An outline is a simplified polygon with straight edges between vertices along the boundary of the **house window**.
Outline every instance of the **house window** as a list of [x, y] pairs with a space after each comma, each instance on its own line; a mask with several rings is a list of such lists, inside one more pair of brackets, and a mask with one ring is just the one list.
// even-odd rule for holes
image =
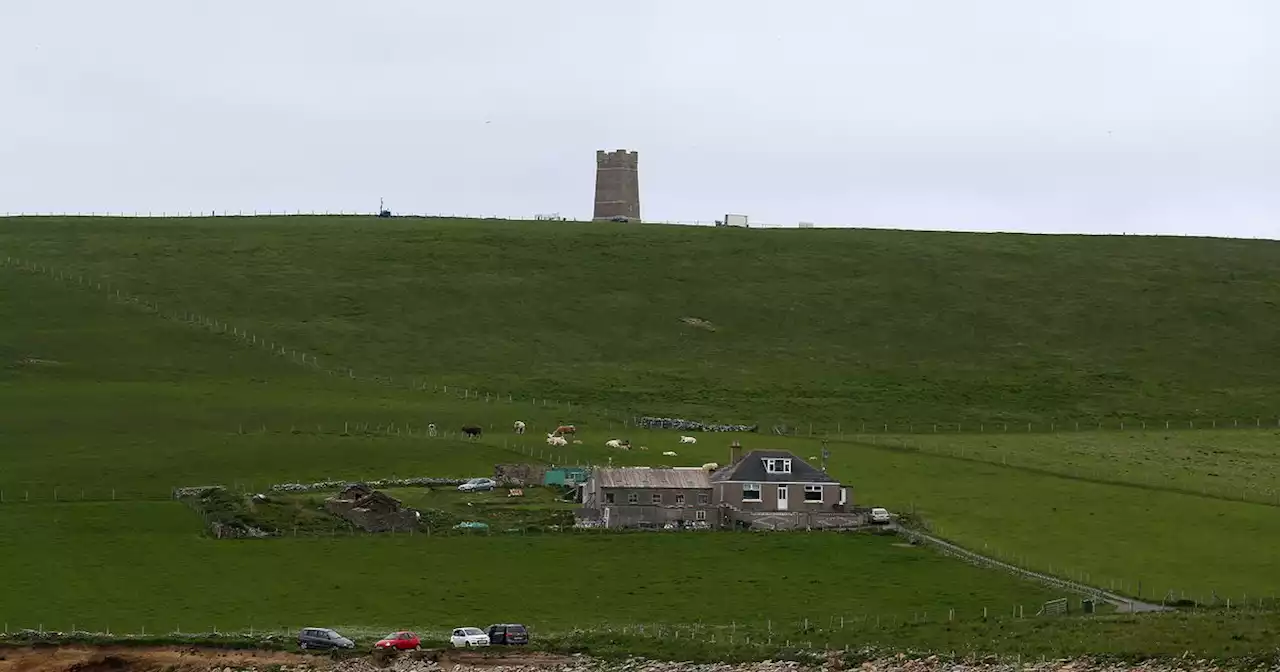
[[762, 501], [760, 484], [749, 484], [743, 484], [743, 496], [742, 498], [744, 502], [757, 502]]
[[613, 504], [615, 500], [615, 494], [610, 492], [605, 494], [605, 501], [609, 504]]
[[804, 497], [806, 502], [822, 502], [823, 500], [822, 485], [806, 485], [804, 489]]
[[651, 496], [651, 502], [654, 504], [662, 504], [662, 497], [661, 493], [653, 493]]
[[792, 473], [791, 463], [791, 459], [787, 458], [765, 458], [763, 461], [767, 473], [776, 474], [788, 474]]
[[709, 504], [709, 494], [705, 493], [699, 493], [698, 496], [698, 504], [705, 505]]
[[638, 504], [638, 493], [629, 493], [628, 496], [628, 503], [633, 505]]
[[675, 504], [682, 507], [685, 503], [685, 494], [676, 494], [675, 499]]
[[706, 521], [706, 510], [696, 510], [695, 513], [695, 520], [700, 521]]

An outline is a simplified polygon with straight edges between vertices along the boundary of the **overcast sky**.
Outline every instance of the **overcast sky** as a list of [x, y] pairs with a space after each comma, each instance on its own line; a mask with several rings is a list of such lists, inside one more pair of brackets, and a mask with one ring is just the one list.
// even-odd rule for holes
[[0, 211], [375, 210], [381, 195], [395, 212], [590, 218], [596, 149], [638, 149], [643, 217], [652, 220], [712, 220], [730, 211], [759, 222], [931, 229], [1170, 233], [1280, 238], [1280, 0], [644, 0], [457, 0], [0, 0]]

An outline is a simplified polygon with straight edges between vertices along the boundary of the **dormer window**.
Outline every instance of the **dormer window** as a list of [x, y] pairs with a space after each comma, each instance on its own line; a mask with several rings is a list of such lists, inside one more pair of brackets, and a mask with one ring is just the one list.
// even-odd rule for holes
[[788, 474], [792, 473], [791, 463], [791, 459], [785, 458], [766, 458], [763, 460], [766, 472], [772, 474]]

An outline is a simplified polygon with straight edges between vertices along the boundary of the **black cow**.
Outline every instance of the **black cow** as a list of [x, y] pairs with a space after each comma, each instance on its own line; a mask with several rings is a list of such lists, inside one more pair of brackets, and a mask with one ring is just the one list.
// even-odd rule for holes
[[463, 426], [461, 432], [469, 438], [479, 438], [483, 432], [480, 426]]

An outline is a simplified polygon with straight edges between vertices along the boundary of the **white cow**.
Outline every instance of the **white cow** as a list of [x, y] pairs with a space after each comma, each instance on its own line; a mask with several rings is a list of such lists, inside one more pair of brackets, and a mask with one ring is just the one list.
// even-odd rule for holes
[[679, 440], [679, 444], [696, 444], [698, 440], [694, 437], [688, 436], [681, 436]]
[[553, 446], [562, 447], [568, 445], [568, 441], [564, 437], [558, 436], [548, 436], [547, 440], [547, 444]]
[[677, 455], [678, 454], [674, 451], [665, 451], [661, 454], [664, 456], [669, 456], [673, 457]]
[[611, 439], [605, 443], [606, 447], [613, 449], [622, 449], [622, 442], [616, 439]]
[[515, 433], [521, 435], [525, 433], [526, 425], [523, 421], [517, 420], [513, 425]]

